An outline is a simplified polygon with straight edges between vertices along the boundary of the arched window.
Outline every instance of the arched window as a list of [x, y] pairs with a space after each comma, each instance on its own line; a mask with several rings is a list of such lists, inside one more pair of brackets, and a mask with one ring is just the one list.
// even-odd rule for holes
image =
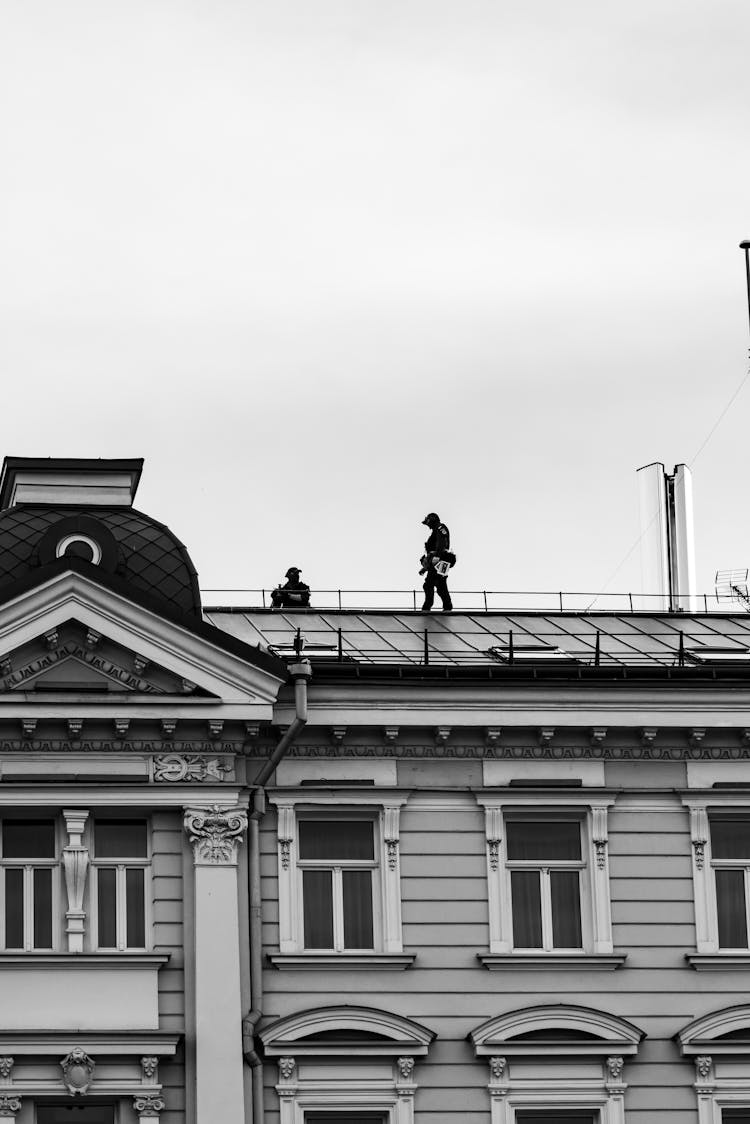
[[644, 1034], [639, 1028], [620, 1018], [585, 1007], [558, 1005], [546, 1005], [510, 1012], [485, 1022], [469, 1034], [477, 1055], [489, 1062], [489, 1088], [492, 1124], [558, 1124], [624, 1124], [624, 1095], [627, 1087], [623, 1075], [625, 1059], [635, 1054]]
[[750, 1124], [750, 1005], [740, 1005], [722, 1009], [692, 1021], [676, 1035], [681, 1054], [693, 1060], [695, 1068], [694, 1088], [696, 1093], [699, 1124]]
[[266, 1058], [275, 1059], [278, 1066], [277, 1090], [280, 1106], [280, 1124], [347, 1124], [354, 1119], [374, 1124], [413, 1124], [417, 1060], [426, 1055], [435, 1035], [431, 1030], [411, 1020], [376, 1009], [343, 1005], [305, 1011], [279, 1020], [260, 1032]]

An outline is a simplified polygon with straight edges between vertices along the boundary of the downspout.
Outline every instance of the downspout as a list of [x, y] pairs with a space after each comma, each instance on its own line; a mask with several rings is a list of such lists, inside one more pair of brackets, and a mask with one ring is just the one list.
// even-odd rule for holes
[[270, 757], [251, 784], [255, 788], [248, 826], [248, 863], [250, 930], [250, 976], [252, 1007], [243, 1020], [243, 1056], [252, 1072], [252, 1124], [263, 1124], [264, 1116], [262, 1063], [255, 1048], [255, 1032], [263, 1012], [262, 925], [262, 906], [260, 864], [260, 820], [267, 810], [264, 786], [307, 722], [308, 718], [307, 699], [307, 682], [312, 673], [309, 660], [299, 660], [290, 666], [289, 671], [294, 682], [295, 698], [295, 718], [280, 740]]

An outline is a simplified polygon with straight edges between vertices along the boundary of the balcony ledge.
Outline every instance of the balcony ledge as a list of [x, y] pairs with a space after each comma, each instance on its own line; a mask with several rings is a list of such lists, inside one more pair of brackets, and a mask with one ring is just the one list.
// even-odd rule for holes
[[714, 971], [744, 969], [750, 969], [750, 951], [744, 952], [689, 953], [684, 957], [692, 968], [698, 971]]

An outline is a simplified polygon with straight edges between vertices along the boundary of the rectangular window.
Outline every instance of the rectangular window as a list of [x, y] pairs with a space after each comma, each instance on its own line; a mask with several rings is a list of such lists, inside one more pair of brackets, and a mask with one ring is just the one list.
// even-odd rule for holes
[[545, 821], [524, 819], [507, 821], [507, 865], [510, 877], [513, 942], [515, 949], [581, 949], [583, 945], [581, 902], [581, 873], [585, 865], [582, 858], [580, 822], [571, 820]]
[[377, 862], [375, 857], [374, 824], [371, 819], [323, 819], [301, 818], [298, 822], [298, 863], [301, 873], [304, 944], [305, 949], [349, 951], [374, 949], [374, 920], [373, 899]]
[[750, 1107], [744, 1108], [724, 1108], [722, 1111], [722, 1124], [750, 1124]]
[[750, 900], [750, 819], [746, 816], [712, 816], [710, 821], [712, 866], [714, 871], [717, 910], [718, 944], [721, 949], [748, 949], [748, 904]]
[[48, 950], [53, 948], [53, 872], [58, 865], [54, 820], [5, 820], [2, 825], [3, 904], [4, 908], [4, 947], [8, 950]]
[[382, 1113], [360, 1112], [351, 1112], [345, 1110], [341, 1112], [305, 1112], [305, 1124], [385, 1124], [385, 1118]]
[[146, 870], [148, 866], [148, 830], [146, 820], [100, 820], [94, 824], [94, 846], [93, 863], [96, 887], [97, 944], [99, 948], [121, 950], [146, 948]]

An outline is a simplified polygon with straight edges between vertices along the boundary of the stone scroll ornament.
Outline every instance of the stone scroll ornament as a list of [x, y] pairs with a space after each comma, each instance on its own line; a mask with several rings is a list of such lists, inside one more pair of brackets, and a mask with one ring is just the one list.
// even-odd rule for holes
[[86, 1094], [92, 1083], [96, 1063], [80, 1048], [73, 1048], [60, 1063], [63, 1073], [63, 1083], [71, 1096]]
[[0, 1118], [4, 1117], [9, 1118], [14, 1117], [21, 1112], [22, 1103], [21, 1098], [14, 1096], [9, 1096], [5, 1095], [0, 1097]]
[[185, 810], [184, 823], [190, 841], [194, 848], [196, 860], [213, 865], [222, 865], [235, 863], [237, 855], [237, 849], [248, 823], [246, 811], [240, 808], [224, 808], [215, 804], [208, 808], [189, 808]]

